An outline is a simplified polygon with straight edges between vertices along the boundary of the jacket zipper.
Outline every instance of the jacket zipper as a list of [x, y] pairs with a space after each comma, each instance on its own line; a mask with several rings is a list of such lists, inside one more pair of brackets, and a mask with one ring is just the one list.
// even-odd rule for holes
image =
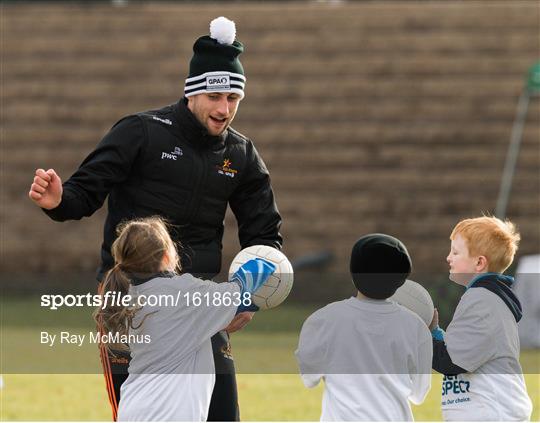
[[202, 149], [201, 154], [202, 164], [200, 167], [200, 175], [198, 179], [197, 184], [193, 192], [192, 197], [192, 210], [190, 214], [187, 219], [187, 223], [192, 223], [193, 220], [198, 214], [204, 193], [201, 192], [201, 188], [207, 180], [208, 172], [207, 166], [208, 160], [206, 151]]

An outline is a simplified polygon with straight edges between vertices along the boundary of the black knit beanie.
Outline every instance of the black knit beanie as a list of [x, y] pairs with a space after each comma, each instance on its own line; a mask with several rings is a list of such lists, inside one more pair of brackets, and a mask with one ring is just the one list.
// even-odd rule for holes
[[374, 299], [385, 299], [391, 297], [395, 292], [405, 281], [411, 272], [412, 264], [408, 251], [401, 241], [389, 235], [381, 234], [370, 234], [360, 238], [354, 245], [351, 253], [350, 270], [355, 287], [365, 296]]
[[220, 17], [213, 20], [210, 24], [210, 35], [206, 35], [197, 39], [193, 47], [194, 54], [191, 60], [189, 74], [185, 82], [184, 95], [188, 97], [202, 93], [217, 92], [226, 92], [237, 93], [243, 98], [246, 79], [244, 75], [244, 69], [238, 57], [244, 50], [242, 43], [235, 41], [236, 31], [235, 23], [224, 17]]

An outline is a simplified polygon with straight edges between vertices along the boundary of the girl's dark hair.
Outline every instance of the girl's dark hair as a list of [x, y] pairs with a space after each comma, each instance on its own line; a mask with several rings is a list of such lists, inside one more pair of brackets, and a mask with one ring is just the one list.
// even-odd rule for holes
[[[104, 300], [105, 294], [109, 291], [119, 293], [121, 298], [128, 294], [132, 278], [142, 279], [150, 277], [164, 270], [164, 258], [167, 253], [168, 260], [175, 260], [167, 265], [167, 270], [173, 270], [177, 272], [181, 271], [176, 247], [169, 234], [167, 222], [159, 217], [149, 217], [141, 219], [132, 220], [119, 225], [117, 229], [117, 238], [112, 245], [111, 251], [116, 265], [107, 272], [100, 288], [100, 294], [103, 301], [100, 307], [95, 311], [93, 316], [96, 321], [101, 334], [111, 334], [127, 335], [135, 314], [140, 308], [135, 306], [119, 306], [117, 302], [113, 305], [105, 304]], [[125, 345], [107, 344], [107, 348], [126, 349]]]

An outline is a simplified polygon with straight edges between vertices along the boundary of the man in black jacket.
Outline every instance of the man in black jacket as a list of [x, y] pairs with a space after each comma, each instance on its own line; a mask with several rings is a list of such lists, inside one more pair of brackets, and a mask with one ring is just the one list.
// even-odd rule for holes
[[[245, 78], [243, 68], [238, 58], [244, 47], [235, 37], [234, 23], [222, 17], [211, 22], [209, 36], [200, 37], [194, 44], [189, 74], [185, 84], [184, 97], [178, 103], [159, 109], [128, 116], [117, 122], [96, 148], [64, 185], [54, 170], [37, 169], [29, 194], [30, 199], [39, 206], [54, 220], [62, 221], [90, 216], [101, 207], [108, 195], [108, 213], [105, 224], [100, 266], [97, 277], [99, 281], [114, 264], [110, 249], [115, 238], [117, 224], [128, 219], [157, 215], [164, 217], [172, 224], [172, 238], [182, 244], [182, 270], [208, 279], [220, 272], [224, 215], [229, 204], [237, 220], [241, 247], [260, 244], [281, 248], [282, 239], [279, 233], [281, 219], [276, 206], [267, 169], [251, 141], [229, 126], [244, 95]], [[235, 374], [227, 334], [240, 329], [251, 320], [253, 313], [245, 312], [238, 314], [226, 331], [215, 335], [212, 339], [216, 369], [216, 381], [208, 420], [230, 421], [239, 419]], [[101, 351], [114, 418], [120, 395], [120, 386], [127, 376], [128, 355], [107, 356]]]

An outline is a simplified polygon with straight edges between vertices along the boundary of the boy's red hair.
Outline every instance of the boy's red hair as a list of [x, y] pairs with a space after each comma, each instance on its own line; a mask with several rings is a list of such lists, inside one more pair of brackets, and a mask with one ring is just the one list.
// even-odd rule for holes
[[460, 221], [455, 227], [450, 236], [451, 241], [458, 235], [461, 235], [466, 242], [470, 256], [484, 256], [488, 259], [488, 271], [501, 273], [509, 267], [513, 260], [520, 240], [520, 236], [514, 224], [508, 220], [503, 221], [495, 217], [485, 216]]

